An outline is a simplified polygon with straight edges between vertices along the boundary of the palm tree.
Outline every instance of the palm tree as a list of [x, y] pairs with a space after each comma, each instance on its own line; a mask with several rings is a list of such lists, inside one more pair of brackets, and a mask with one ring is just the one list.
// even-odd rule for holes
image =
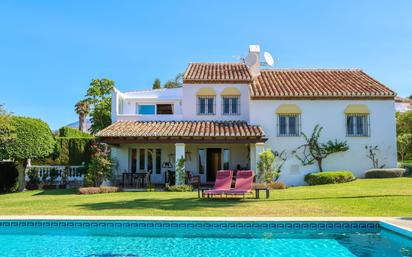
[[86, 118], [88, 115], [90, 111], [90, 104], [88, 99], [84, 99], [79, 101], [75, 104], [75, 111], [79, 116], [79, 130], [83, 132], [87, 132], [86, 125]]

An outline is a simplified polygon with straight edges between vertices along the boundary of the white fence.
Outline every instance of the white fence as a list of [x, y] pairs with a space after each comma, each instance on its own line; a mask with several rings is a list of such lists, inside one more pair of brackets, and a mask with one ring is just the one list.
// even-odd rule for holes
[[59, 183], [62, 181], [62, 177], [66, 176], [66, 181], [69, 182], [83, 182], [84, 176], [84, 166], [29, 166], [26, 171], [26, 175], [25, 177], [26, 181], [30, 181], [29, 180], [28, 172], [34, 172], [39, 179], [42, 180], [43, 178], [48, 179], [50, 179], [50, 172], [54, 170], [57, 174], [57, 178], [56, 176], [55, 182]]

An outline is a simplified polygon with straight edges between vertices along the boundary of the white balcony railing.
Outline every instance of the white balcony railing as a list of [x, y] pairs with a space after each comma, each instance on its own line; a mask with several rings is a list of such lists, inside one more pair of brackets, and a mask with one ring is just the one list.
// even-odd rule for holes
[[45, 179], [48, 180], [50, 179], [50, 173], [53, 169], [57, 174], [57, 178], [56, 176], [55, 182], [59, 183], [62, 182], [62, 177], [66, 176], [66, 181], [69, 182], [82, 182], [84, 178], [84, 166], [38, 166], [35, 165], [27, 167], [25, 178], [27, 182], [29, 179], [28, 172], [34, 172], [35, 174], [40, 180], [41, 181]]
[[149, 115], [129, 114], [119, 114], [115, 117], [117, 121], [178, 121], [183, 119], [183, 115], [181, 114], [160, 115]]

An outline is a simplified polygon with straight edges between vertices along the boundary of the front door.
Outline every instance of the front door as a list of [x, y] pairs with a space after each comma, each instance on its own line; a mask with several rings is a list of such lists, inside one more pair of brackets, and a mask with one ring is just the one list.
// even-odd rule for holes
[[206, 163], [207, 169], [207, 181], [210, 182], [214, 182], [216, 178], [216, 172], [221, 169], [221, 149], [219, 148], [207, 148], [207, 165]]

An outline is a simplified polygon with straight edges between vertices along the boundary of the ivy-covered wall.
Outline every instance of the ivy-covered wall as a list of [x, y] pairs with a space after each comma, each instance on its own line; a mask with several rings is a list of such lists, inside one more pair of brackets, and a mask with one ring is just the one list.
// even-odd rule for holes
[[90, 159], [90, 146], [94, 141], [94, 137], [91, 135], [69, 127], [63, 127], [59, 129], [58, 135], [55, 138], [56, 142], [54, 151], [52, 155], [46, 158], [34, 160], [32, 162], [33, 165], [82, 165], [83, 162], [88, 163]]
[[83, 162], [87, 163], [90, 159], [90, 145], [94, 140], [93, 138], [69, 137], [56, 137], [56, 147], [55, 152], [53, 157], [55, 165], [81, 165]]

